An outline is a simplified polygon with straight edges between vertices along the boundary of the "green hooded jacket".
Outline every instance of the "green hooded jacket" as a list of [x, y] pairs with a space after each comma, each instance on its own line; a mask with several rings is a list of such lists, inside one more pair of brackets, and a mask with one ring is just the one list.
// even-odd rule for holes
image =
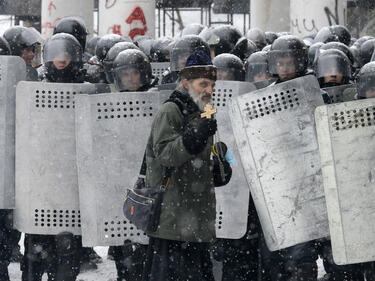
[[[216, 203], [211, 160], [210, 159], [213, 137], [209, 138], [208, 143], [203, 151], [197, 155], [190, 155], [183, 144], [183, 133], [185, 121], [194, 124], [199, 122], [201, 112], [188, 94], [175, 91], [157, 114], [153, 122], [146, 150], [146, 161], [147, 165], [146, 180], [146, 187], [157, 186], [161, 183], [167, 166], [173, 168], [171, 179], [163, 200], [160, 222], [157, 232], [147, 233], [151, 237], [173, 240], [193, 242], [211, 242], [215, 237]], [[179, 108], [183, 108], [184, 116]]]

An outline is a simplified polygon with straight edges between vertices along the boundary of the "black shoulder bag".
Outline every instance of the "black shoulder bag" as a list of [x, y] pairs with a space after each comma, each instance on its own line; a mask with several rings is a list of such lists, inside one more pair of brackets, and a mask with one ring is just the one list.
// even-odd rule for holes
[[[163, 201], [163, 197], [168, 187], [173, 168], [166, 168], [165, 173], [159, 186], [151, 187], [136, 187], [132, 189], [128, 189], [125, 198], [123, 207], [123, 211], [126, 218], [139, 229], [148, 232], [155, 232], [159, 226], [161, 211], [161, 206]], [[141, 176], [145, 167], [145, 156], [144, 158], [141, 170]]]

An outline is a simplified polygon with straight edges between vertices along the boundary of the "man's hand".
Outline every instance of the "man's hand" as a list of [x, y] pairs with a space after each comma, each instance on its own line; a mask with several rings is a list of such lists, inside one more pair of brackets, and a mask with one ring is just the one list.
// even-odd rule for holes
[[207, 143], [208, 138], [216, 133], [217, 129], [217, 123], [216, 119], [200, 119], [198, 125], [194, 126], [188, 124], [183, 135], [183, 143], [185, 147], [189, 153], [194, 155], [198, 154], [203, 151]]

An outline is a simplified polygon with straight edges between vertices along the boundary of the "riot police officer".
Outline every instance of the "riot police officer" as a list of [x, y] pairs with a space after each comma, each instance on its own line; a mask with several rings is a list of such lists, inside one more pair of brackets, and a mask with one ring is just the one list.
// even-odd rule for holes
[[228, 25], [224, 25], [217, 27], [212, 27], [204, 29], [199, 35], [204, 41], [208, 43], [211, 51], [211, 58], [213, 59], [214, 57], [223, 53], [230, 53], [238, 41], [242, 36], [239, 30], [232, 26]]
[[[13, 229], [13, 211], [8, 209], [0, 209], [0, 262], [0, 280], [9, 281], [8, 267], [10, 263], [12, 255], [13, 250], [17, 247], [21, 234], [21, 233]], [[0, 35], [0, 55], [11, 55], [10, 47], [7, 41]]]
[[113, 68], [113, 63], [119, 53], [125, 50], [132, 49], [139, 50], [139, 49], [134, 43], [126, 42], [119, 42], [114, 45], [108, 52], [106, 56], [103, 61], [103, 68], [105, 73], [106, 79], [106, 83], [111, 84], [115, 83], [114, 82], [113, 73], [112, 74]]
[[244, 66], [242, 62], [237, 56], [230, 54], [220, 54], [220, 55], [214, 58], [212, 62], [213, 62], [214, 67], [215, 65], [217, 69], [217, 80], [238, 81], [244, 81]]
[[375, 62], [371, 62], [369, 63], [368, 63], [363, 66], [358, 74], [356, 82], [357, 92], [357, 99], [374, 98], [375, 96]]
[[345, 26], [339, 25], [336, 25], [332, 26], [326, 27], [321, 28], [317, 34], [314, 39], [314, 43], [319, 42], [326, 43], [336, 41], [336, 42], [340, 42], [348, 46], [350, 45], [351, 41], [351, 35], [349, 31]]
[[245, 81], [250, 82], [259, 82], [267, 80], [271, 78], [268, 68], [268, 57], [266, 52], [261, 51], [253, 54], [246, 60], [245, 65]]
[[[152, 74], [151, 65], [146, 55], [142, 51], [135, 49], [127, 49], [119, 53], [113, 62], [113, 76], [116, 89], [121, 92], [143, 92], [147, 91], [151, 88]], [[147, 245], [143, 245], [138, 243], [134, 243], [129, 240], [125, 240], [123, 246], [118, 246], [112, 247], [113, 249], [112, 254], [115, 261], [118, 276], [116, 281], [128, 281], [126, 280], [138, 281], [142, 280], [143, 265], [146, 257]]]
[[201, 37], [194, 35], [188, 35], [180, 38], [176, 40], [173, 46], [171, 51], [170, 70], [163, 75], [162, 84], [173, 83], [177, 81], [179, 77], [180, 70], [184, 68], [187, 59], [189, 55], [196, 51], [201, 50], [205, 52], [210, 56], [210, 49], [208, 45]]
[[37, 72], [34, 68], [39, 66], [41, 61], [41, 45], [44, 41], [41, 36], [39, 32], [33, 28], [28, 28], [20, 26], [15, 26], [7, 29], [4, 33], [4, 37], [8, 42], [11, 49], [12, 55], [19, 56], [23, 58], [26, 64], [26, 79], [29, 81], [38, 81], [38, 76]]
[[170, 38], [166, 37], [162, 38], [160, 38], [154, 41], [150, 51], [150, 55], [151, 61], [156, 62], [169, 62], [170, 60], [170, 52], [173, 45], [172, 42], [174, 41]]
[[266, 36], [265, 32], [259, 28], [252, 28], [250, 29], [249, 29], [246, 35], [247, 38], [253, 42], [254, 42], [258, 49], [258, 51], [260, 51], [267, 45]]
[[[75, 236], [67, 232], [63, 232], [58, 235], [47, 235], [25, 234], [25, 254], [21, 265], [22, 275], [22, 281], [40, 281], [45, 271], [48, 275], [48, 281], [74, 281], [79, 273], [81, 252], [82, 247], [81, 236]], [[44, 46], [43, 53], [43, 58], [45, 69], [45, 73], [44, 81], [55, 83], [76, 83], [83, 82], [82, 67], [82, 47], [76, 38], [69, 34], [64, 33], [60, 33], [51, 37]]]
[[[317, 253], [313, 240], [312, 242], [302, 243], [288, 248], [273, 252], [269, 251], [264, 242], [262, 249], [262, 257], [265, 270], [269, 275], [269, 280], [291, 280], [310, 281], [317, 280]], [[278, 79], [276, 83], [285, 82], [306, 75], [308, 63], [308, 51], [306, 46], [303, 41], [296, 37], [291, 35], [287, 35], [278, 38], [274, 41], [268, 54], [270, 73]]]
[[314, 71], [317, 78], [322, 89], [323, 88], [337, 86], [347, 84], [350, 82], [351, 76], [351, 62], [345, 54], [339, 50], [333, 49], [327, 50], [322, 50], [318, 52], [317, 57], [314, 64]]
[[246, 38], [247, 37], [243, 37], [238, 40], [238, 41], [231, 52], [233, 54], [240, 58], [243, 61], [245, 61], [249, 56], [257, 51], [257, 47], [251, 40]]

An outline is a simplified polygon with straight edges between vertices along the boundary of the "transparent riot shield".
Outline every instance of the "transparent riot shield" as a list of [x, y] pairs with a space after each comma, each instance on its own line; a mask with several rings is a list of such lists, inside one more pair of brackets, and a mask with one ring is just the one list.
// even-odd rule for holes
[[256, 90], [253, 84], [246, 82], [224, 81], [217, 81], [215, 85], [212, 101], [213, 106], [217, 109], [216, 117], [218, 125], [218, 130], [219, 140], [224, 142], [237, 160], [235, 165], [232, 168], [232, 178], [226, 186], [215, 188], [216, 198], [216, 207], [217, 211], [216, 222], [216, 234], [218, 238], [238, 239], [244, 236], [247, 230], [247, 225], [249, 201], [250, 191], [245, 177], [243, 168], [240, 161], [240, 156], [236, 145], [230, 120], [228, 107], [230, 100], [242, 94], [251, 92]]
[[375, 194], [375, 99], [367, 99], [318, 107], [315, 113], [325, 194], [327, 205], [334, 262], [341, 265], [345, 264], [360, 263], [375, 260], [375, 238], [374, 234], [375, 216], [374, 208]]
[[268, 248], [272, 251], [281, 249], [312, 240], [328, 236], [328, 222], [325, 204], [322, 178], [320, 166], [319, 155], [314, 119], [314, 111], [316, 107], [323, 104], [323, 100], [317, 79], [312, 76], [306, 76], [250, 93], [234, 99], [230, 106], [230, 115], [234, 134], [245, 173], [258, 214]]
[[170, 83], [166, 84], [162, 84], [157, 86], [157, 87], [159, 91], [165, 90], [169, 90], [174, 91], [178, 85], [177, 83]]
[[77, 96], [76, 125], [77, 149], [77, 158], [79, 185], [83, 246], [94, 246], [123, 245], [125, 239], [144, 244], [148, 242], [147, 236], [128, 221], [123, 214], [123, 202], [127, 188], [132, 188], [138, 177], [153, 119], [166, 98], [161, 98], [160, 92], [144, 92], [130, 93], [114, 93], [91, 96], [87, 95]]
[[20, 82], [17, 87], [16, 100], [16, 194], [15, 227], [22, 232], [34, 234], [48, 234], [55, 235], [62, 232], [67, 231], [77, 235], [81, 234], [81, 219], [79, 207], [77, 170], [76, 163], [75, 116], [74, 112], [75, 108], [74, 96], [85, 93], [93, 94], [97, 92], [94, 84], [67, 84], [32, 82]]
[[324, 88], [323, 90], [328, 94], [331, 99], [332, 103], [338, 103], [355, 100], [355, 97], [357, 93], [355, 84], [346, 84], [348, 85], [343, 85], [339, 86]]
[[269, 86], [277, 80], [275, 79], [269, 79], [267, 80], [256, 82], [253, 83], [257, 90], [265, 88]]
[[12, 56], [0, 56], [0, 137], [0, 201], [0, 209], [13, 209], [15, 206], [15, 112], [16, 86], [18, 82], [26, 79], [26, 67], [24, 61], [20, 57]]
[[154, 76], [155, 77], [159, 79], [159, 85], [162, 79], [163, 75], [163, 74], [166, 70], [167, 71], [170, 66], [170, 63], [168, 62], [152, 62], [151, 65], [152, 69], [152, 73]]

